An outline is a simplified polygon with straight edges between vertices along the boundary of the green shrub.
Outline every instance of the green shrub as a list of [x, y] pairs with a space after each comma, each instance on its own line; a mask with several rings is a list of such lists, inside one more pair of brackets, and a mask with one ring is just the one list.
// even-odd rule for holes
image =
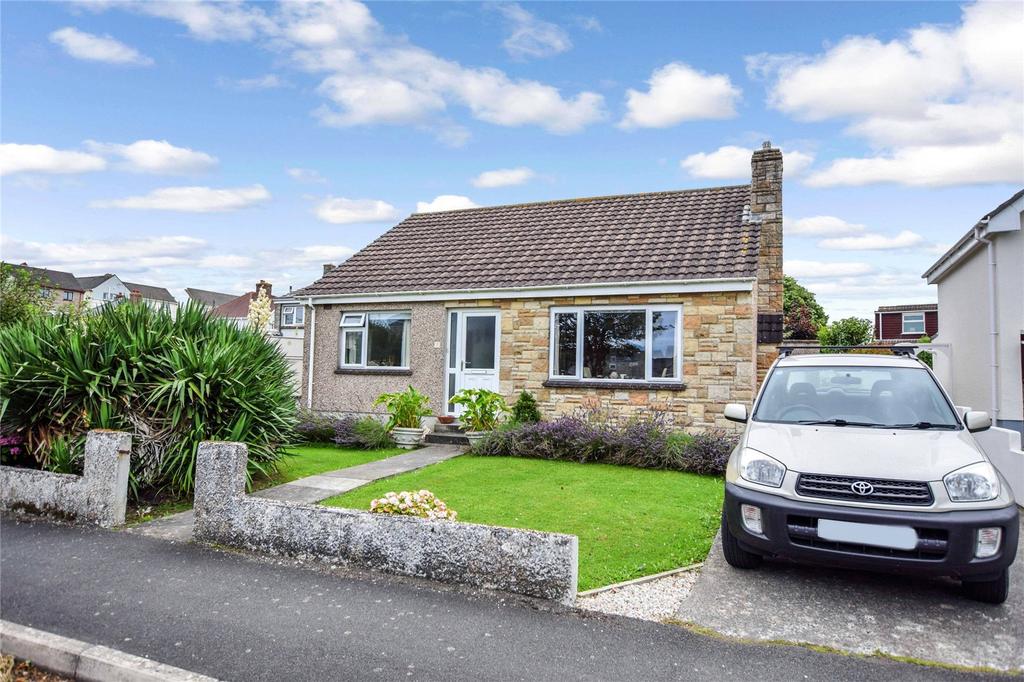
[[293, 439], [296, 409], [290, 369], [277, 346], [263, 335], [211, 316], [198, 305], [181, 306], [175, 314], [154, 310], [143, 304], [128, 303], [105, 307], [85, 316], [69, 314], [35, 316], [0, 330], [0, 421], [24, 438], [25, 447], [42, 465], [61, 438], [77, 439], [95, 427], [127, 431], [133, 435], [131, 464], [132, 490], [138, 492], [138, 486], [167, 487], [176, 495], [192, 491], [197, 446], [203, 439], [246, 442], [249, 449], [248, 474], [270, 472], [281, 455], [281, 448]]
[[484, 389], [464, 389], [451, 398], [451, 403], [463, 406], [465, 411], [460, 417], [460, 421], [470, 432], [493, 431], [498, 425], [501, 415], [507, 412], [507, 406], [502, 396], [495, 392]]
[[295, 432], [297, 440], [312, 443], [328, 443], [335, 439], [337, 420], [327, 415], [323, 415], [304, 408], [298, 411]]
[[381, 394], [374, 402], [374, 406], [383, 405], [391, 417], [387, 428], [420, 428], [422, 417], [429, 416], [431, 412], [428, 407], [429, 398], [415, 389], [410, 385], [405, 391]]
[[[933, 354], [931, 351], [924, 350], [917, 353], [917, 358], [926, 364], [929, 368], [933, 368], [933, 363], [934, 359]], [[929, 344], [933, 341], [930, 336], [924, 335], [917, 340], [918, 343], [923, 344]]]
[[395, 444], [388, 425], [373, 417], [368, 416], [357, 420], [354, 424], [352, 429], [354, 434], [355, 442], [361, 447], [368, 449], [380, 449], [394, 447]]
[[511, 410], [511, 421], [515, 424], [535, 423], [541, 421], [541, 415], [536, 400], [532, 394], [524, 389], [519, 395]]

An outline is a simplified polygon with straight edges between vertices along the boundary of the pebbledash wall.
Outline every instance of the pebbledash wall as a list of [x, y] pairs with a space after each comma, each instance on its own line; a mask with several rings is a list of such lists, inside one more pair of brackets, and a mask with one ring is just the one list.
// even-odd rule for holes
[[[675, 426], [701, 429], [715, 427], [733, 428], [722, 416], [727, 402], [751, 402], [755, 391], [757, 356], [754, 290], [673, 294], [458, 301], [415, 303], [317, 306], [312, 409], [322, 412], [374, 412], [373, 399], [382, 392], [400, 390], [411, 384], [429, 396], [432, 409], [443, 411], [447, 309], [475, 307], [501, 310], [500, 392], [511, 401], [523, 388], [534, 394], [545, 417], [570, 414], [579, 408], [605, 409], [621, 419], [652, 410], [664, 411]], [[660, 388], [557, 386], [549, 381], [550, 307], [559, 305], [682, 304], [682, 387]], [[339, 324], [342, 311], [411, 310], [410, 337], [410, 370], [338, 370]], [[305, 405], [309, 367], [305, 367], [302, 401]], [[307, 360], [311, 322], [307, 314]]]

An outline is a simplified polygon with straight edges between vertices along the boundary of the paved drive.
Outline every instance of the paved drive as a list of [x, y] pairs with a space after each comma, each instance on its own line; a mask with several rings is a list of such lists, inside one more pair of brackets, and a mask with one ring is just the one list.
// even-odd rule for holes
[[974, 675], [890, 662], [815, 653], [801, 648], [743, 645], [700, 636], [675, 626], [540, 607], [494, 594], [441, 589], [424, 583], [372, 574], [317, 570], [126, 533], [5, 518], [2, 523], [0, 607], [3, 619], [99, 644], [227, 680], [278, 680], [411, 679], [434, 680], [524, 679], [539, 680], [706, 680], [727, 678], [769, 680], [868, 680], [981, 679]]
[[[255, 492], [253, 496], [284, 501], [311, 504], [348, 491], [381, 478], [392, 476], [414, 470], [452, 458], [463, 453], [466, 448], [449, 445], [430, 445], [411, 452], [359, 465], [326, 472]], [[191, 540], [195, 512], [189, 510], [144, 523], [129, 529], [130, 532], [171, 541], [186, 542]]]
[[965, 665], [1024, 670], [1024, 538], [1011, 572], [1010, 599], [1000, 607], [979, 603], [962, 597], [958, 584], [950, 580], [931, 580], [870, 573], [799, 566], [767, 562], [755, 571], [741, 571], [727, 566], [717, 538], [698, 579], [679, 612], [679, 619], [695, 622], [723, 633], [754, 639], [800, 641], [867, 653], [879, 650], [894, 654]]

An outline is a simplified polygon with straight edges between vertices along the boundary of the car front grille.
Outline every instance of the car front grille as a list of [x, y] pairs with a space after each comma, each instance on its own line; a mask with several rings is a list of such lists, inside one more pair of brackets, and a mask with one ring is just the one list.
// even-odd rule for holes
[[939, 561], [945, 558], [949, 544], [949, 535], [947, 530], [927, 527], [915, 527], [918, 537], [917, 547], [909, 550], [881, 547], [856, 543], [838, 542], [819, 538], [817, 531], [818, 518], [792, 515], [787, 517], [787, 530], [790, 542], [794, 545], [817, 549], [850, 554], [898, 559], [914, 559], [926, 561]]
[[[927, 506], [933, 504], [933, 498], [929, 484], [924, 482], [838, 476], [815, 474], [800, 474], [795, 488], [798, 495], [809, 497], [900, 505]], [[855, 492], [858, 487], [868, 492]]]

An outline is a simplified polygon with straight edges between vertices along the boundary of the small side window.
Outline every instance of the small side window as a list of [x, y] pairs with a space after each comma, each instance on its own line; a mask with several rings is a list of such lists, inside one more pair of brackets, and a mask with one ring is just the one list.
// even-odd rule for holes
[[342, 315], [340, 326], [343, 327], [363, 327], [365, 324], [365, 313], [347, 313]]

